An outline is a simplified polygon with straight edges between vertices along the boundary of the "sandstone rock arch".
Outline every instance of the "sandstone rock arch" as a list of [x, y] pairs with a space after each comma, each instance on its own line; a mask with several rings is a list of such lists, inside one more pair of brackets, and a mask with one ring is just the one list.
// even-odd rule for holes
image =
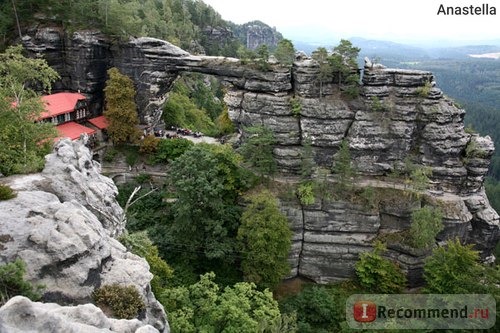
[[[124, 43], [112, 43], [97, 32], [77, 32], [58, 45], [57, 34], [47, 31], [25, 40], [25, 44], [33, 53], [42, 52], [55, 64], [65, 64], [62, 68], [56, 68], [62, 75], [65, 88], [98, 95], [104, 84], [106, 68], [115, 66], [135, 80], [138, 92], [137, 99], [143, 120], [165, 100], [165, 95], [178, 75], [186, 71], [215, 75], [230, 85], [225, 98], [231, 120], [240, 126], [264, 125], [272, 129], [277, 142], [273, 150], [281, 174], [295, 175], [300, 167], [304, 138], [310, 138], [315, 162], [319, 166], [329, 169], [342, 140], [348, 141], [353, 163], [361, 177], [370, 180], [364, 183], [377, 187], [377, 179], [403, 166], [406, 158], [411, 157], [416, 163], [432, 168], [432, 185], [437, 194], [429, 193], [434, 199], [444, 201], [449, 209], [444, 216], [445, 230], [437, 236], [440, 241], [456, 236], [476, 244], [485, 257], [491, 254], [500, 237], [499, 216], [490, 206], [484, 192], [483, 184], [494, 149], [491, 138], [465, 133], [463, 120], [465, 112], [442, 94], [431, 72], [393, 69], [376, 66], [365, 68], [359, 99], [347, 100], [338, 95], [339, 87], [332, 83], [323, 85], [323, 98], [319, 97], [318, 66], [313, 60], [302, 56], [290, 67], [272, 65], [269, 71], [263, 72], [237, 59], [191, 55], [167, 42], [151, 38], [136, 38]], [[369, 214], [346, 202], [333, 202], [305, 207], [296, 203], [282, 202], [282, 209], [290, 219], [295, 241], [290, 259], [293, 269], [292, 273], [308, 277], [318, 282], [326, 282], [350, 276], [359, 252], [368, 250], [372, 239], [385, 227], [408, 225], [411, 207], [379, 207]], [[397, 248], [388, 255], [398, 260], [417, 284], [422, 268], [422, 258]], [[292, 97], [301, 104], [300, 115], [292, 113], [291, 102]], [[466, 156], [471, 146], [480, 153]]]

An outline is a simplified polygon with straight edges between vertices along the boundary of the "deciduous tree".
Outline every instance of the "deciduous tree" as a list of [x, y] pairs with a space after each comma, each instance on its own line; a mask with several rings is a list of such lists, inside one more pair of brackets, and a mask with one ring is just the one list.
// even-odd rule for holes
[[174, 219], [171, 226], [171, 235], [177, 247], [176, 249], [191, 253], [196, 258], [200, 256], [204, 258], [222, 260], [226, 262], [234, 261], [235, 244], [234, 239], [238, 228], [241, 210], [236, 201], [240, 192], [246, 188], [245, 178], [240, 165], [240, 158], [229, 146], [215, 146], [198, 144], [171, 163], [170, 176], [178, 199], [173, 206]]
[[115, 144], [128, 143], [135, 142], [138, 138], [140, 133], [137, 127], [139, 123], [137, 112], [137, 107], [134, 99], [136, 92], [132, 80], [128, 77], [120, 72], [117, 68], [112, 68], [108, 70], [109, 79], [106, 81], [105, 94], [105, 107], [104, 114], [108, 120], [109, 124], [108, 129], [108, 133]]
[[262, 331], [262, 327], [272, 328], [276, 322], [280, 322], [281, 317], [277, 302], [272, 298], [272, 293], [267, 290], [263, 291], [258, 291], [253, 283], [242, 282], [221, 290], [215, 282], [215, 273], [206, 273], [200, 277], [200, 281], [187, 287], [179, 287], [166, 290], [159, 298], [169, 315], [169, 320], [172, 332], [216, 332], [239, 333], [270, 332], [276, 332], [269, 330]]
[[43, 157], [49, 152], [57, 132], [51, 123], [36, 122], [44, 108], [39, 95], [32, 88], [35, 84], [46, 91], [50, 91], [51, 85], [59, 76], [53, 69], [49, 67], [45, 60], [25, 58], [22, 54], [22, 46], [9, 47], [4, 53], [0, 54], [0, 173], [7, 175], [15, 173], [23, 173], [36, 171], [42, 168], [44, 163]]
[[239, 243], [239, 248], [242, 254], [242, 260], [241, 264], [246, 281], [253, 282], [262, 287], [273, 289], [286, 275], [290, 273], [290, 267], [287, 261], [289, 251], [290, 251], [292, 233], [289, 228], [287, 219], [280, 211], [276, 200], [269, 191], [264, 191], [248, 198], [250, 202], [243, 213], [238, 231], [237, 239]]

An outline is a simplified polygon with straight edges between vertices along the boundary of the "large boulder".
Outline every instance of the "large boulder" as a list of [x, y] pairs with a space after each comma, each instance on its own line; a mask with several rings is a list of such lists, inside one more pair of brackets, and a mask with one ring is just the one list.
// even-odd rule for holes
[[121, 333], [158, 333], [159, 331], [150, 325], [146, 325], [137, 319], [129, 320], [108, 318], [101, 309], [91, 304], [80, 305], [76, 306], [63, 306], [53, 303], [46, 303], [32, 302], [28, 298], [21, 296], [17, 296], [10, 299], [5, 305], [0, 308], [0, 332], [5, 333], [33, 332], [42, 333], [62, 332], [67, 333], [106, 333], [114, 332]]
[[54, 153], [47, 156], [46, 166], [41, 174], [19, 175], [1, 179], [2, 183], [9, 185], [18, 194], [15, 198], [5, 201], [0, 201], [0, 233], [2, 241], [0, 245], [0, 263], [7, 263], [19, 258], [27, 263], [27, 280], [36, 284], [42, 284], [46, 287], [41, 300], [63, 304], [84, 304], [92, 301], [91, 293], [102, 285], [116, 283], [135, 286], [146, 305], [146, 311], [140, 314], [138, 319], [157, 328], [160, 332], [168, 326], [164, 309], [151, 292], [150, 282], [152, 275], [145, 260], [127, 251], [125, 247], [113, 237], [119, 235], [124, 229], [125, 222], [122, 210], [116, 201], [117, 189], [110, 179], [99, 174], [99, 164], [92, 160], [90, 151], [79, 142], [72, 142], [66, 139], [61, 141], [55, 146]]

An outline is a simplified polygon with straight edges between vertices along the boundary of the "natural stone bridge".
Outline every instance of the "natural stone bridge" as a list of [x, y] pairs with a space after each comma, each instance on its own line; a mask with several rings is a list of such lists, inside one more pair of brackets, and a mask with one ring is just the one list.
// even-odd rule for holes
[[[115, 52], [113, 64], [135, 80], [138, 87], [138, 100], [144, 115], [164, 101], [165, 94], [179, 73], [186, 71], [213, 75], [230, 84], [225, 98], [231, 119], [240, 127], [259, 125], [267, 126], [274, 132], [277, 143], [274, 152], [281, 172], [295, 173], [299, 170], [302, 147], [306, 137], [311, 139], [316, 163], [321, 166], [329, 167], [342, 140], [347, 139], [358, 171], [367, 175], [383, 175], [397, 168], [401, 168], [405, 159], [411, 155], [414, 161], [432, 167], [440, 189], [455, 191], [474, 192], [478, 191], [488, 167], [493, 148], [491, 140], [465, 134], [463, 121], [464, 111], [454, 106], [453, 102], [444, 97], [433, 81], [432, 72], [378, 68], [365, 68], [360, 98], [349, 100], [340, 97], [340, 87], [332, 82], [324, 83], [320, 99], [319, 68], [316, 62], [306, 57], [297, 60], [292, 66], [271, 65], [269, 71], [261, 71], [251, 64], [243, 64], [239, 59], [207, 56], [194, 56], [167, 42], [151, 38], [136, 38], [123, 45]], [[482, 152], [483, 159], [464, 159], [465, 149], [470, 142]], [[292, 97], [302, 105], [300, 115], [293, 114], [291, 104]]]
[[[180, 72], [187, 71], [214, 75], [229, 84], [225, 100], [234, 123], [244, 130], [245, 126], [263, 125], [271, 129], [276, 139], [274, 154], [282, 174], [293, 175], [299, 172], [306, 137], [310, 139], [316, 165], [330, 169], [342, 140], [348, 140], [353, 164], [363, 181], [357, 183], [361, 188], [370, 186], [386, 192], [391, 188], [395, 197], [404, 199], [405, 191], [383, 180], [389, 173], [403, 170], [407, 159], [431, 168], [433, 172], [431, 188], [427, 198], [443, 208], [445, 229], [437, 236], [438, 241], [456, 237], [476, 243], [485, 258], [491, 252], [499, 237], [499, 217], [486, 201], [482, 186], [494, 149], [491, 139], [468, 134], [464, 130], [463, 120], [465, 112], [444, 96], [434, 81], [432, 72], [366, 66], [359, 97], [352, 100], [342, 98], [341, 87], [331, 82], [324, 83], [320, 98], [319, 68], [316, 62], [306, 57], [298, 58], [291, 67], [273, 64], [264, 72], [237, 59], [219, 57], [193, 56], [163, 41], [141, 38], [129, 42], [122, 50], [133, 57], [120, 57], [123, 62], [117, 65], [145, 88], [143, 92], [149, 101], [162, 95], [162, 83], [165, 89]], [[383, 233], [405, 230], [411, 224], [411, 211], [424, 204], [421, 198], [398, 200], [383, 198], [378, 206], [371, 210], [346, 201], [321, 201], [309, 206], [301, 205], [295, 201], [281, 200], [281, 207], [288, 217], [294, 233], [294, 244], [290, 258], [294, 273], [308, 277], [322, 283], [351, 276], [359, 253], [367, 250], [374, 239]], [[389, 254], [408, 272], [411, 285], [419, 283], [423, 258], [429, 253], [391, 245]], [[300, 115], [292, 111], [292, 99], [301, 106]]]
[[[305, 207], [296, 201], [281, 200], [281, 209], [288, 215], [294, 235], [290, 262], [293, 268], [292, 275], [303, 275], [321, 283], [351, 276], [359, 253], [370, 249], [372, 240], [384, 233], [405, 230], [411, 223], [411, 211], [430, 202], [443, 208], [444, 229], [436, 238], [440, 241], [456, 237], [475, 244], [485, 258], [491, 254], [500, 236], [498, 215], [490, 206], [484, 192], [483, 184], [494, 149], [491, 138], [465, 133], [463, 120], [465, 112], [444, 96], [436, 85], [431, 72], [365, 67], [359, 98], [351, 100], [342, 97], [341, 88], [332, 82], [324, 83], [320, 99], [319, 67], [311, 58], [298, 57], [292, 66], [271, 65], [269, 70], [264, 72], [249, 64], [244, 64], [238, 59], [192, 55], [164, 41], [150, 38], [137, 38], [125, 43], [113, 44], [97, 32], [77, 32], [64, 40], [58, 31], [48, 29], [24, 40], [26, 47], [34, 53], [42, 53], [63, 77], [60, 88], [78, 90], [98, 97], [104, 85], [106, 69], [114, 65], [133, 79], [137, 87], [137, 98], [141, 119], [146, 120], [153, 110], [162, 105], [173, 82], [181, 72], [196, 72], [214, 75], [229, 84], [225, 99], [232, 121], [243, 130], [247, 126], [263, 125], [271, 129], [275, 137], [274, 155], [281, 173], [289, 176], [298, 175], [306, 139], [310, 140], [316, 165], [329, 170], [342, 141], [348, 141], [352, 162], [363, 182], [358, 183], [359, 188], [370, 187], [387, 189], [386, 175], [403, 171], [407, 160], [432, 169], [431, 191], [425, 197], [405, 199], [403, 191], [393, 193], [395, 200], [383, 197], [378, 206], [368, 210], [355, 203], [343, 201], [321, 200]], [[397, 246], [389, 247], [389, 254], [409, 273], [411, 284], [418, 284], [425, 255]], [[292, 99], [300, 105], [300, 113], [292, 111]]]

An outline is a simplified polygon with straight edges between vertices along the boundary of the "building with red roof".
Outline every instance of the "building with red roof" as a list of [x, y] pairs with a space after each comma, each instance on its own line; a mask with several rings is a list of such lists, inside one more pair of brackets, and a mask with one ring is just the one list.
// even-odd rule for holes
[[89, 119], [88, 120], [89, 125], [90, 123], [90, 127], [96, 129], [96, 135], [98, 140], [103, 141], [107, 141], [108, 137], [107, 129], [109, 124], [108, 121], [104, 115], [102, 115], [97, 117]]
[[79, 124], [75, 122], [70, 121], [63, 124], [61, 124], [56, 127], [59, 133], [59, 137], [62, 138], [67, 137], [73, 140], [79, 139], [82, 134], [88, 134], [89, 136], [95, 134], [96, 132], [95, 130], [85, 126]]
[[79, 139], [82, 134], [87, 134], [91, 136], [95, 134], [96, 130], [93, 129], [80, 124], [87, 120], [90, 114], [87, 102], [87, 98], [83, 95], [79, 93], [69, 92], [61, 92], [53, 94], [42, 96], [41, 99], [44, 105], [45, 111], [41, 113], [40, 117], [37, 121], [50, 122], [55, 124], [61, 138], [64, 137], [68, 137], [72, 140]]
[[62, 92], [44, 96], [41, 99], [44, 104], [45, 110], [40, 116], [39, 121], [51, 122], [57, 125], [70, 121], [80, 121], [84, 120], [89, 116], [89, 112], [86, 97], [80, 93], [66, 92]]
[[88, 119], [88, 122], [100, 130], [106, 129], [108, 126], [108, 122], [105, 116], [102, 115], [94, 118]]

